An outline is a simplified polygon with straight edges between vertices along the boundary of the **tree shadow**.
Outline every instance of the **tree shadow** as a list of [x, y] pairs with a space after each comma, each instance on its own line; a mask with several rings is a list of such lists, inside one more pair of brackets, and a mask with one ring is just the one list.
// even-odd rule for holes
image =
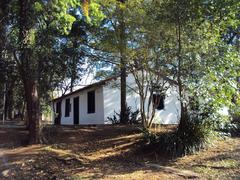
[[[164, 166], [169, 164], [169, 162], [173, 159], [168, 156], [158, 156], [155, 152], [151, 151], [147, 152], [143, 150], [143, 146], [142, 131], [136, 126], [124, 126], [120, 125], [114, 126], [98, 126], [94, 127], [90, 126], [71, 127], [67, 126], [60, 126], [59, 128], [60, 132], [57, 136], [55, 143], [50, 145], [58, 149], [68, 150], [72, 153], [79, 155], [83, 154], [90, 158], [89, 162], [82, 171], [77, 168], [72, 170], [73, 174], [82, 172], [87, 170], [86, 168], [91, 170], [96, 168], [98, 169], [90, 178], [100, 178], [107, 174], [115, 175], [132, 173], [139, 170], [151, 170], [155, 171], [155, 169], [146, 166], [144, 162], [154, 162]], [[156, 171], [160, 171], [157, 168]]]
[[91, 127], [85, 126], [81, 127], [70, 127], [60, 126], [57, 133], [51, 135], [49, 137], [53, 139], [49, 145], [55, 145], [60, 148], [67, 149], [70, 147], [73, 152], [83, 152], [92, 153], [106, 149], [113, 148], [124, 144], [125, 143], [129, 143], [133, 140], [134, 141], [141, 137], [140, 136], [141, 132], [138, 127], [132, 126], [101, 126]]
[[28, 144], [28, 131], [25, 130], [27, 129], [21, 128], [0, 128], [0, 148], [13, 148], [25, 146]]
[[[16, 179], [18, 178], [17, 173], [21, 174], [30, 179], [35, 178], [33, 173], [37, 173], [40, 175], [36, 179], [65, 179], [65, 178], [77, 175], [85, 177], [89, 179], [99, 179], [109, 175], [110, 176], [114, 176], [131, 174], [139, 171], [144, 172], [162, 173], [169, 174], [162, 169], [146, 166], [146, 163], [155, 163], [162, 166], [171, 166], [173, 162], [177, 160], [177, 157], [173, 157], [163, 153], [160, 153], [159, 148], [149, 146], [145, 147], [144, 144], [146, 143], [142, 138], [142, 133], [137, 126], [117, 126], [87, 126], [81, 127], [57, 126], [57, 131], [53, 131], [57, 134], [50, 134], [56, 141], [50, 145], [50, 147], [66, 151], [80, 157], [80, 162], [74, 158], [71, 158], [64, 160], [57, 154], [50, 151], [40, 151], [36, 154], [37, 149], [33, 149], [29, 154], [19, 153], [13, 156], [9, 155], [9, 159], [13, 162], [8, 164], [8, 169], [13, 169], [13, 174], [8, 177]], [[169, 173], [174, 176], [179, 177], [179, 175], [173, 171]], [[7, 170], [6, 169], [0, 169], [2, 171]], [[3, 134], [8, 132], [2, 132]]]

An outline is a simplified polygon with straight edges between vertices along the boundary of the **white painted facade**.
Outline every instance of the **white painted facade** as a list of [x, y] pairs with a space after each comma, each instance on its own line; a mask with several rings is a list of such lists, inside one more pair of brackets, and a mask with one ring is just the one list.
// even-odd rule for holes
[[[165, 106], [163, 110], [156, 110], [155, 114], [154, 123], [161, 124], [178, 124], [178, 123], [180, 116], [180, 102], [178, 96], [178, 92], [177, 87], [173, 85], [168, 89], [166, 93], [166, 97], [164, 103]], [[114, 115], [114, 111], [118, 113], [120, 112], [120, 90], [119, 86], [120, 82], [120, 78], [118, 78], [118, 79], [114, 81], [110, 81], [108, 84], [103, 87], [104, 99], [104, 119], [105, 124], [108, 124], [107, 117], [111, 117]], [[140, 101], [139, 94], [138, 94], [131, 89], [136, 89], [137, 87], [135, 83], [134, 77], [130, 74], [127, 78], [127, 95], [126, 99], [127, 101], [127, 105], [131, 107], [133, 111], [135, 111], [140, 108]], [[146, 101], [145, 107], [147, 107], [147, 103]]]
[[[116, 78], [118, 79], [113, 79], [105, 82], [105, 84], [102, 84], [88, 88], [88, 87], [83, 88], [83, 90], [78, 90], [78, 92], [67, 95], [61, 99], [61, 124], [66, 125], [74, 125], [73, 115], [74, 117], [73, 108], [73, 100], [75, 97], [79, 97], [79, 125], [94, 124], [107, 124], [112, 123], [107, 120], [108, 117], [112, 117], [114, 115], [114, 111], [118, 113], [120, 112], [120, 90], [119, 86], [120, 82], [120, 78]], [[180, 116], [180, 103], [178, 99], [177, 87], [173, 85], [168, 89], [166, 93], [166, 97], [164, 103], [164, 110], [156, 110], [154, 121], [155, 123], [164, 124], [177, 124]], [[132, 88], [127, 88], [127, 105], [131, 107], [133, 111], [139, 109], [140, 99], [138, 94], [131, 89], [136, 87], [136, 85], [133, 77], [130, 73], [127, 77], [127, 86]], [[95, 113], [88, 114], [87, 109], [88, 105], [87, 104], [88, 100], [87, 99], [87, 93], [95, 89]], [[65, 117], [65, 106], [67, 97], [70, 98], [71, 109], [69, 117]], [[56, 102], [54, 102], [54, 108], [56, 111]], [[54, 121], [54, 115], [53, 117], [53, 123]]]
[[[73, 104], [74, 98], [79, 97], [79, 124], [85, 125], [90, 124], [104, 124], [104, 119], [103, 100], [103, 87], [101, 86], [96, 88], [87, 89], [81, 92], [65, 97], [61, 99], [61, 124], [64, 125], [73, 125], [74, 123], [74, 117], [73, 119], [74, 113], [74, 102]], [[95, 113], [88, 114], [87, 109], [87, 92], [91, 91], [94, 90], [95, 90]], [[69, 117], [66, 117], [65, 114], [66, 99], [70, 98], [68, 99], [70, 99], [71, 108]], [[54, 103], [54, 110], [56, 110], [56, 103]], [[54, 115], [53, 117], [53, 122], [54, 120]]]

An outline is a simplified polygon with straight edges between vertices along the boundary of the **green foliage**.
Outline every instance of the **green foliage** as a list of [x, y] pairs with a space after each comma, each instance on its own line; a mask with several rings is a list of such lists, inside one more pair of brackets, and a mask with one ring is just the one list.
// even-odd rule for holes
[[148, 130], [150, 129], [144, 128], [142, 129], [141, 129], [143, 136], [144, 141], [145, 141], [148, 146], [151, 144], [155, 144], [157, 143], [159, 138], [158, 134], [154, 133], [153, 133], [150, 131]]
[[[132, 110], [130, 106], [128, 108], [127, 106], [126, 115], [127, 121], [125, 121], [129, 124], [139, 124], [138, 116], [139, 114], [139, 110], [133, 111]], [[113, 124], [119, 124], [120, 122], [120, 117], [121, 117], [120, 113], [118, 113], [114, 111], [114, 113], [113, 117], [107, 117], [107, 120]]]
[[95, 1], [97, 2], [92, 1], [90, 4], [90, 18], [88, 18], [88, 22], [89, 22], [93, 25], [98, 26], [96, 25], [100, 25], [101, 21], [105, 18], [106, 18], [106, 17], [101, 10], [101, 7], [98, 1], [98, 0]]
[[[214, 108], [210, 106], [206, 106], [203, 108], [199, 108], [197, 103], [197, 108], [191, 104], [192, 107], [185, 108], [182, 113], [179, 127], [175, 130], [167, 132], [156, 134], [148, 131], [150, 130], [144, 129], [143, 133], [146, 144], [145, 148], [149, 151], [156, 151], [156, 153], [169, 155], [172, 157], [176, 157], [194, 153], [208, 146], [212, 143], [213, 139], [219, 135], [215, 130], [220, 128], [218, 123], [222, 123], [223, 121], [220, 116], [218, 117], [216, 116], [217, 112], [214, 112]], [[195, 108], [195, 112], [191, 112], [193, 107]]]
[[[46, 102], [49, 102], [53, 97], [52, 92], [61, 85], [62, 82], [74, 76], [75, 81], [72, 85], [76, 85], [76, 79], [79, 79], [81, 68], [83, 56], [82, 49], [80, 49], [80, 45], [86, 40], [86, 33], [84, 28], [87, 26], [84, 17], [79, 15], [81, 12], [81, 1], [73, 0], [33, 1], [26, 2], [27, 4], [26, 18], [20, 19], [20, 4], [17, 0], [0, 2], [0, 14], [1, 24], [0, 32], [1, 36], [0, 43], [0, 62], [13, 61], [14, 67], [14, 73], [16, 73], [17, 81], [20, 80], [13, 88], [15, 89], [14, 93], [9, 97], [13, 97], [14, 103], [11, 107], [15, 106], [19, 110], [21, 110], [26, 99], [23, 87], [23, 78], [27, 76], [30, 79], [37, 83], [41, 106], [40, 106], [43, 113], [46, 109]], [[94, 0], [92, 6], [90, 3], [91, 17], [97, 25], [98, 18], [102, 19], [100, 8]], [[22, 59], [21, 53], [23, 48], [19, 46], [24, 42], [25, 48], [27, 48], [29, 59], [30, 60]], [[0, 81], [0, 86], [3, 87], [5, 82], [14, 83], [16, 78], [4, 78], [4, 82]], [[25, 33], [24, 41], [20, 42], [21, 38], [20, 31]], [[68, 49], [73, 49], [73, 53], [71, 54], [65, 50]], [[5, 72], [4, 67], [1, 66], [1, 72]], [[71, 45], [73, 41], [77, 42], [75, 46]], [[25, 25], [21, 24], [20, 20], [24, 20]], [[76, 27], [76, 23], [78, 27], [74, 29], [75, 35], [73, 32], [73, 26]], [[23, 72], [27, 72], [27, 75], [23, 75]], [[2, 44], [3, 40], [4, 37], [4, 44]], [[5, 73], [3, 76], [6, 77]]]
[[195, 153], [195, 152], [208, 146], [216, 136], [217, 135], [214, 131], [209, 128], [209, 124], [206, 122], [202, 123], [198, 123], [190, 121], [189, 120], [185, 130], [186, 131], [181, 132], [177, 130], [158, 134], [153, 133], [146, 129], [143, 132], [143, 136], [146, 143], [145, 148], [144, 146], [145, 151], [151, 152], [155, 152], [164, 156], [164, 155], [168, 155], [172, 157], [185, 156], [183, 155], [190, 154]]
[[232, 136], [240, 136], [240, 116], [239, 112], [231, 110], [233, 111], [229, 112], [231, 113], [231, 121], [229, 122], [222, 122], [218, 129], [218, 131], [225, 133]]
[[227, 135], [235, 137], [233, 136], [240, 136], [240, 123], [238, 122], [234, 122], [236, 123], [226, 123], [221, 125], [223, 126], [219, 128], [220, 133], [223, 133], [223, 135]]
[[[127, 43], [125, 55], [126, 55], [128, 69], [133, 66], [138, 68], [142, 66], [145, 71], [151, 70], [151, 78], [154, 73], [159, 72], [166, 76], [178, 81], [177, 77], [180, 73], [180, 78], [184, 93], [182, 93], [180, 98], [185, 107], [189, 105], [187, 94], [191, 97], [196, 97], [199, 104], [201, 113], [191, 112], [197, 116], [203, 114], [205, 106], [211, 108], [209, 112], [212, 118], [208, 118], [204, 121], [210, 121], [217, 129], [217, 124], [229, 121], [229, 116], [218, 113], [224, 108], [231, 109], [237, 104], [232, 103], [233, 96], [239, 97], [239, 92], [236, 79], [240, 75], [239, 38], [238, 33], [240, 25], [239, 16], [239, 2], [226, 0], [220, 2], [199, 0], [197, 1], [179, 1], [175, 0], [163, 1], [147, 1], [139, 0], [127, 1], [122, 4], [114, 0], [109, 1], [100, 1], [101, 9], [105, 16], [100, 27], [96, 27], [97, 29], [95, 45], [103, 51], [110, 53], [118, 59], [119, 47], [121, 40], [119, 23], [123, 18], [126, 29], [125, 33]], [[119, 9], [124, 10], [124, 16], [120, 16]], [[231, 38], [231, 32], [234, 40], [229, 43]], [[180, 30], [180, 37], [177, 35]], [[179, 66], [179, 59], [181, 60]], [[179, 40], [181, 45], [179, 46]]]

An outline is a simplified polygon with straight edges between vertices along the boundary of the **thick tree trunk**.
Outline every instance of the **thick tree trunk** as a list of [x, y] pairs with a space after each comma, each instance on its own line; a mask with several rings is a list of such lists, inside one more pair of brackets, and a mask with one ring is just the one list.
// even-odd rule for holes
[[32, 55], [31, 49], [27, 48], [23, 48], [21, 54], [21, 63], [22, 61], [21, 68], [21, 72], [25, 95], [26, 104], [27, 118], [27, 127], [29, 131], [29, 142], [30, 144], [34, 144], [39, 142], [39, 132], [40, 112], [39, 99], [38, 95], [37, 78], [35, 78], [34, 74], [36, 74], [35, 72], [31, 70], [30, 65], [31, 63], [32, 65], [31, 59]]
[[27, 109], [27, 114], [29, 126], [29, 143], [31, 144], [38, 143], [39, 139], [39, 126], [40, 116], [39, 105], [39, 101], [37, 87], [37, 83], [31, 80], [25, 80], [24, 85], [26, 99]]
[[22, 79], [24, 86], [25, 95], [27, 111], [27, 115], [29, 124], [29, 141], [31, 144], [38, 143], [39, 141], [39, 130], [40, 110], [38, 94], [37, 79], [37, 67], [36, 69], [37, 64], [32, 57], [32, 51], [31, 46], [29, 41], [30, 31], [32, 26], [31, 19], [31, 8], [32, 2], [29, 0], [19, 0], [20, 13], [19, 18], [19, 34], [20, 56], [20, 64], [19, 62], [20, 67], [19, 68], [21, 72]]

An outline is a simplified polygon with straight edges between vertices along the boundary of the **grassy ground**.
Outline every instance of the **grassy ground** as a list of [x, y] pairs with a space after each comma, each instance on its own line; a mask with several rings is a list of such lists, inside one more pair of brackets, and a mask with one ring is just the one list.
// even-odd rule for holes
[[[194, 177], [198, 179], [215, 179], [219, 178], [226, 179], [240, 179], [240, 138], [229, 138], [223, 141], [218, 141], [209, 149], [196, 154], [172, 160], [167, 157], [162, 157], [155, 154], [146, 154], [141, 151], [141, 133], [138, 128], [134, 127], [118, 126], [100, 126], [98, 127], [59, 127], [49, 132], [45, 132], [51, 139], [48, 144], [22, 147], [25, 138], [27, 134], [22, 130], [0, 128], [0, 144], [5, 144], [0, 150], [0, 179], [82, 179], [186, 179]], [[19, 140], [17, 147], [9, 146], [9, 142], [14, 141], [16, 144], [16, 140]], [[11, 132], [11, 136], [7, 135]], [[197, 176], [194, 172], [198, 173]], [[166, 129], [161, 130], [166, 131]]]
[[210, 179], [240, 179], [240, 138], [226, 138], [228, 139], [218, 141], [214, 144], [208, 149], [204, 151], [199, 152], [194, 155], [188, 156], [182, 158], [176, 159], [178, 160], [172, 164], [176, 167], [180, 167], [184, 169], [188, 169], [196, 172], [200, 174], [203, 178]]

